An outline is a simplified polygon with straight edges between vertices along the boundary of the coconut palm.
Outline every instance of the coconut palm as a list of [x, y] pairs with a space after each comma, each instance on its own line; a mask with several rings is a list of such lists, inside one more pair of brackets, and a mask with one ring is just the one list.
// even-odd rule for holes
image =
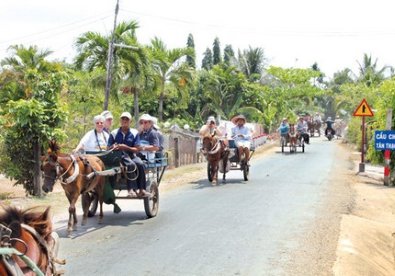
[[[75, 45], [78, 53], [75, 60], [75, 64], [78, 69], [85, 69], [91, 71], [95, 68], [107, 69], [107, 61], [109, 46], [111, 39], [111, 34], [103, 35], [96, 32], [86, 32], [77, 38]], [[137, 22], [132, 20], [128, 22], [122, 22], [117, 25], [114, 31], [114, 41], [116, 44], [120, 44], [132, 46], [137, 43], [136, 30], [139, 27]], [[115, 46], [114, 53], [114, 63], [110, 66], [113, 66], [111, 71], [115, 73], [112, 77], [113, 83], [115, 83], [114, 87], [118, 86], [122, 76], [116, 73], [119, 63], [119, 56], [118, 52], [123, 53], [125, 49], [121, 49]], [[127, 49], [130, 52], [139, 51], [139, 47]], [[116, 96], [117, 89], [112, 89], [112, 94]], [[104, 106], [108, 106], [108, 103], [104, 103]]]
[[384, 74], [386, 70], [390, 68], [389, 66], [385, 66], [380, 69], [377, 68], [377, 58], [373, 63], [372, 58], [372, 56], [365, 53], [363, 57], [362, 65], [359, 61], [358, 63], [359, 67], [359, 81], [364, 82], [365, 82], [367, 86], [370, 86], [374, 84], [377, 84], [384, 80], [385, 78]]
[[255, 81], [260, 79], [266, 60], [264, 53], [264, 50], [261, 48], [253, 48], [249, 45], [249, 49], [242, 52], [239, 51], [238, 57], [240, 69], [247, 77], [249, 81]]
[[152, 66], [152, 70], [157, 83], [157, 89], [159, 96], [159, 103], [158, 114], [159, 120], [163, 120], [163, 108], [164, 100], [168, 93], [170, 93], [172, 88], [176, 90], [180, 94], [180, 98], [184, 100], [188, 99], [187, 89], [192, 80], [194, 71], [186, 62], [186, 56], [191, 54], [191, 48], [181, 48], [167, 49], [167, 48], [163, 41], [158, 38], [151, 39], [151, 45], [148, 47], [150, 54]]
[[42, 72], [48, 71], [51, 67], [50, 63], [45, 60], [49, 55], [53, 53], [53, 52], [47, 49], [41, 50], [36, 46], [32, 46], [26, 47], [22, 45], [14, 45], [9, 47], [9, 51], [11, 51], [11, 56], [3, 59], [0, 64], [4, 67], [10, 68], [13, 70], [18, 72], [25, 71], [28, 69], [35, 69]]

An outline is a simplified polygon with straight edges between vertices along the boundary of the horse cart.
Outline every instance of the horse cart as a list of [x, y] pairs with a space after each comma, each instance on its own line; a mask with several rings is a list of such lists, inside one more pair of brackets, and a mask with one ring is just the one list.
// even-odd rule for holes
[[[136, 167], [133, 172], [128, 172], [126, 167], [122, 161], [122, 151], [110, 151], [106, 152], [88, 152], [86, 153], [98, 156], [103, 162], [106, 168], [106, 170], [96, 173], [105, 177], [104, 194], [104, 202], [107, 204], [114, 204], [114, 213], [119, 213], [121, 210], [115, 201], [118, 199], [142, 199], [144, 202], [144, 207], [146, 215], [150, 218], [155, 217], [157, 214], [159, 206], [159, 186], [164, 173], [168, 165], [168, 160], [167, 155], [165, 156], [156, 155], [155, 159], [143, 160], [145, 166], [146, 184], [146, 190], [150, 195], [147, 197], [130, 197], [126, 195], [121, 195], [121, 191], [127, 191], [127, 187], [126, 183], [127, 179], [127, 173], [133, 173], [134, 176], [138, 171]], [[94, 191], [89, 194], [90, 200], [90, 204], [88, 216], [91, 217], [95, 215], [98, 205], [98, 196]], [[133, 181], [136, 181], [137, 177], [133, 177]]]
[[280, 139], [281, 152], [284, 153], [286, 148], [288, 147], [290, 153], [296, 153], [298, 148], [301, 148], [301, 152], [305, 153], [305, 145], [304, 141], [303, 136], [298, 137], [294, 136], [284, 136], [282, 135]]
[[[250, 150], [250, 156], [248, 160], [243, 159], [243, 160], [239, 157], [238, 150], [234, 140], [230, 138], [229, 143], [229, 147], [228, 152], [223, 152], [218, 164], [217, 168], [223, 175], [223, 181], [225, 181], [225, 177], [226, 173], [230, 170], [239, 170], [243, 171], [243, 177], [246, 182], [249, 177], [249, 166], [250, 168], [249, 162], [252, 156], [255, 151], [255, 147], [252, 146]], [[211, 183], [214, 179], [213, 175], [213, 162], [210, 162], [210, 155], [213, 150], [216, 146], [212, 146], [207, 150], [209, 150], [206, 156], [207, 160], [207, 171], [208, 179]], [[205, 142], [203, 142], [203, 148], [205, 148]]]

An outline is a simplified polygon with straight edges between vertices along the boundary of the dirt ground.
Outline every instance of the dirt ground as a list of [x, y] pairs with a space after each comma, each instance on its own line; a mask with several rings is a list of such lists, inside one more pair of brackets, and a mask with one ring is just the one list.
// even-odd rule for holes
[[[347, 145], [338, 143], [346, 153], [344, 157], [354, 161], [354, 166], [347, 168], [348, 172], [345, 180], [351, 187], [353, 192], [352, 201], [347, 204], [345, 213], [341, 216], [340, 229], [329, 229], [338, 232], [336, 261], [332, 269], [333, 275], [346, 276], [359, 275], [395, 275], [394, 257], [395, 217], [395, 187], [383, 186], [383, 168], [366, 165], [366, 173], [358, 173], [358, 166], [360, 154]], [[54, 214], [58, 214], [67, 210], [67, 200], [60, 185], [55, 185], [55, 191], [41, 199], [26, 197], [24, 190], [18, 186], [13, 186], [12, 182], [0, 175], [0, 203], [7, 205], [16, 205], [24, 208], [39, 205], [47, 206], [51, 205]], [[206, 177], [205, 163], [201, 163], [170, 170], [166, 172], [162, 181], [161, 192], [170, 190], [187, 182], [201, 179]], [[277, 144], [273, 141], [256, 150], [254, 158], [269, 153]]]

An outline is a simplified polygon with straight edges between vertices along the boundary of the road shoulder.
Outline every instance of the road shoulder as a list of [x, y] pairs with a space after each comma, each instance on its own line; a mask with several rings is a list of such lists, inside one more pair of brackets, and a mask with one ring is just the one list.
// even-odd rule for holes
[[355, 193], [354, 204], [349, 214], [343, 214], [341, 220], [339, 237], [336, 255], [337, 257], [333, 269], [334, 275], [395, 275], [394, 262], [394, 240], [393, 235], [395, 228], [395, 191], [394, 187], [388, 187], [383, 185], [383, 167], [366, 164], [365, 173], [358, 173], [358, 155], [350, 149], [350, 157], [354, 163], [352, 170], [354, 177], [350, 184]]

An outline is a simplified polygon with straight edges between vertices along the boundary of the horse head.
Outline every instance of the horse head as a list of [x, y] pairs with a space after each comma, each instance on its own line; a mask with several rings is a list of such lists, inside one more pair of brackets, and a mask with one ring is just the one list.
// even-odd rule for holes
[[210, 135], [208, 136], [203, 137], [202, 144], [202, 151], [204, 155], [206, 155], [211, 151], [212, 151], [214, 147], [217, 143], [217, 138], [216, 138], [213, 136]]
[[43, 177], [44, 179], [42, 188], [44, 192], [49, 193], [47, 192], [52, 192], [53, 188], [54, 185], [58, 175], [57, 162], [57, 155], [51, 154], [48, 155], [41, 158], [41, 169], [43, 173]]
[[41, 170], [43, 171], [43, 175], [44, 179], [42, 188], [44, 192], [52, 192], [54, 184], [55, 184], [56, 180], [62, 176], [69, 170], [74, 159], [72, 158], [65, 158], [66, 155], [59, 152], [60, 148], [56, 141], [50, 141], [48, 150], [47, 151], [47, 155], [41, 158]]
[[[10, 206], [6, 207], [3, 206], [2, 210], [0, 212], [0, 219], [3, 229], [0, 233], [1, 242], [2, 246], [14, 248], [32, 260], [38, 267], [42, 271], [47, 275], [53, 274], [51, 262], [52, 260], [52, 246], [54, 243], [51, 233], [52, 233], [52, 224], [49, 213], [51, 207], [47, 207], [45, 212], [35, 211], [36, 207], [25, 210]], [[8, 266], [14, 267], [14, 270], [24, 272], [28, 271], [28, 264], [21, 261], [19, 258], [13, 257], [15, 262], [15, 263], [11, 263], [5, 264], [6, 259], [0, 259], [0, 275], [8, 275], [6, 271]]]

